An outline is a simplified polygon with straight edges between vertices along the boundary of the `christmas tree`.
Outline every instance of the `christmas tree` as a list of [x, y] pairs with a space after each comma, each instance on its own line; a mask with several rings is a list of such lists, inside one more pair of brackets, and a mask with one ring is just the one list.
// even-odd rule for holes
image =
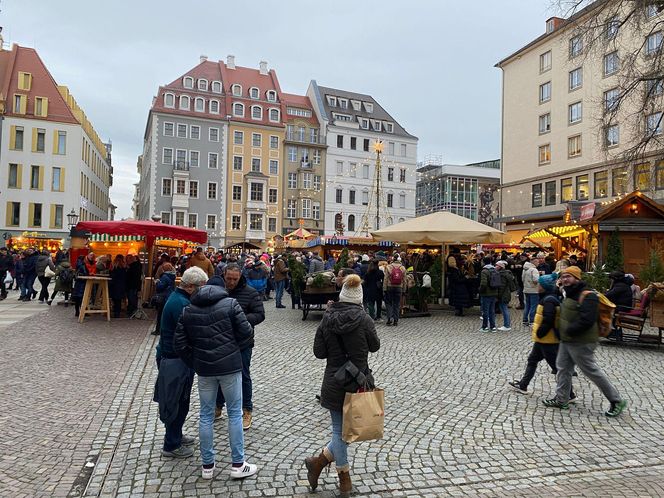
[[606, 270], [610, 272], [617, 270], [624, 270], [623, 248], [618, 229], [615, 229], [612, 233], [608, 241], [606, 258], [605, 262]]

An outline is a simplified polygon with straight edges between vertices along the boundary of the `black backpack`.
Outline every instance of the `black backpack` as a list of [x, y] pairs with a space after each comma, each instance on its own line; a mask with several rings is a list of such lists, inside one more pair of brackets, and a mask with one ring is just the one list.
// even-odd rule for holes
[[500, 289], [502, 286], [502, 280], [500, 275], [498, 271], [494, 269], [489, 269], [488, 284], [489, 288], [494, 289]]
[[59, 274], [57, 278], [61, 281], [60, 282], [66, 285], [71, 284], [73, 280], [73, 273], [71, 269], [72, 268], [63, 268]]

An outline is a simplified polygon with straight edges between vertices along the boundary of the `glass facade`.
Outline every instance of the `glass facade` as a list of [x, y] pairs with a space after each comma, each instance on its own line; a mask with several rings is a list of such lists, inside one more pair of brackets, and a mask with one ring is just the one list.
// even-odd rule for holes
[[478, 179], [465, 177], [446, 176], [418, 182], [416, 191], [417, 203], [417, 216], [444, 210], [474, 220], [478, 220], [478, 194], [479, 188]]

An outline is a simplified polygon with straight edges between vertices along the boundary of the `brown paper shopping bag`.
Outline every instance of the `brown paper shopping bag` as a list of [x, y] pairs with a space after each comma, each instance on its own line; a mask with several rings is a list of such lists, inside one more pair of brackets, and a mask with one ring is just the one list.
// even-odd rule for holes
[[346, 393], [344, 401], [343, 412], [342, 439], [347, 443], [371, 440], [378, 440], [383, 437], [384, 429], [384, 390], [377, 388], [369, 391], [354, 393]]

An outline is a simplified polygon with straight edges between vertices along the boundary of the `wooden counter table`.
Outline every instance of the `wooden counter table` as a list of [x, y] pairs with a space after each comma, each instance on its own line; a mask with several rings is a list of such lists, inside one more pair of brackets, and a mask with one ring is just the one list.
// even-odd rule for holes
[[[111, 320], [110, 300], [108, 284], [111, 278], [103, 276], [96, 276], [80, 276], [76, 279], [85, 280], [86, 282], [80, 310], [79, 322], [82, 323], [86, 315], [97, 314], [106, 314], [107, 321]], [[101, 305], [100, 309], [91, 309], [90, 299], [92, 294], [92, 289], [94, 285], [98, 285], [98, 289], [96, 298], [100, 301]]]

